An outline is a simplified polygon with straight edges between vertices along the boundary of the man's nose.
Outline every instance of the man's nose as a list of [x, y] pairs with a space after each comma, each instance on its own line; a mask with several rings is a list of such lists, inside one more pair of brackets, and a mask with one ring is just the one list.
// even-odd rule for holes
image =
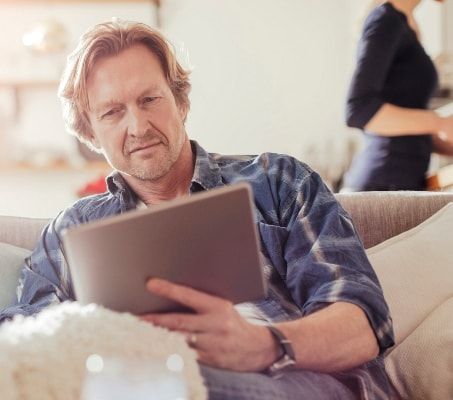
[[130, 110], [128, 114], [128, 123], [127, 128], [128, 134], [133, 136], [140, 137], [145, 135], [149, 128], [147, 119], [145, 113], [141, 110], [137, 109], [135, 110]]

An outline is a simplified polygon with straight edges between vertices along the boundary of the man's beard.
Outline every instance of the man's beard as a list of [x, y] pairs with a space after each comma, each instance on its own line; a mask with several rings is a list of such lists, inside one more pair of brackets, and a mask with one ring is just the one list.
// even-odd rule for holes
[[156, 160], [151, 166], [147, 165], [139, 165], [131, 166], [129, 174], [140, 180], [145, 181], [157, 181], [168, 173], [178, 158], [179, 154], [175, 157], [171, 157], [172, 153], [169, 151], [165, 152], [170, 156], [162, 159]]
[[149, 160], [148, 162], [144, 161], [141, 165], [136, 161], [135, 165], [130, 164], [130, 169], [128, 173], [138, 179], [144, 181], [157, 181], [168, 173], [179, 158], [185, 139], [182, 134], [180, 142], [176, 142], [170, 143], [163, 135], [153, 134], [148, 134], [139, 141], [129, 142], [125, 145], [125, 157], [131, 161], [132, 157], [131, 156], [130, 151], [135, 148], [146, 145], [149, 143], [155, 143], [159, 138], [160, 142], [157, 146], [161, 147], [157, 152], [157, 156], [150, 165]]

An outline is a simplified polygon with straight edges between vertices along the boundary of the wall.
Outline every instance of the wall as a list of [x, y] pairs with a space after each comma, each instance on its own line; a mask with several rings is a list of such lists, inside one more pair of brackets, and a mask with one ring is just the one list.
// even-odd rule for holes
[[284, 2], [255, 0], [233, 0], [218, 2], [206, 0], [168, 0], [163, 3], [162, 16], [164, 29], [179, 49], [189, 50], [193, 84], [192, 109], [187, 126], [191, 135], [212, 151], [231, 153], [256, 153], [264, 151], [285, 152], [320, 165], [325, 164], [336, 148], [341, 152], [345, 133], [343, 118], [343, 102], [351, 50], [348, 26], [350, 10], [344, 5], [348, 1], [288, 0]]
[[444, 13], [443, 11], [442, 15], [443, 19], [442, 28], [442, 39], [444, 52], [443, 56], [444, 68], [444, 72], [442, 77], [446, 85], [453, 89], [453, 0], [448, 0], [445, 5]]
[[[354, 59], [357, 24], [366, 0], [288, 0], [281, 2], [270, 0], [163, 0], [161, 12], [162, 27], [177, 46], [182, 60], [192, 68], [192, 108], [187, 124], [188, 133], [210, 150], [226, 153], [256, 153], [264, 151], [285, 152], [307, 161], [328, 178], [340, 175], [349, 156], [351, 137], [359, 138], [344, 127], [343, 116], [344, 98]], [[156, 19], [148, 4], [115, 2], [98, 4], [41, 5], [27, 3], [26, 7], [0, 5], [4, 31], [12, 33], [0, 37], [0, 52], [7, 55], [0, 60], [0, 73], [3, 67], [19, 70], [25, 65], [32, 65], [34, 74], [58, 76], [65, 57], [43, 60], [36, 57], [32, 58], [19, 43], [21, 35], [30, 23], [52, 16], [65, 23], [70, 33], [72, 49], [76, 37], [86, 28], [96, 22], [115, 16], [149, 22]], [[20, 91], [21, 119], [7, 126], [8, 148], [16, 149], [6, 155], [20, 159], [36, 158], [40, 162], [40, 154], [71, 156], [74, 152], [74, 140], [63, 133], [60, 108], [55, 96], [56, 86], [47, 86]], [[440, 14], [433, 1], [424, 1], [422, 29], [426, 34], [428, 47], [434, 51], [439, 47]]]

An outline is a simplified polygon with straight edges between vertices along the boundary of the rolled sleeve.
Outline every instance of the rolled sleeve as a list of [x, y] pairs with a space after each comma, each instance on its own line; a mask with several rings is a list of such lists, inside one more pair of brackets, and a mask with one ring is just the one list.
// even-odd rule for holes
[[347, 96], [346, 111], [346, 122], [348, 126], [363, 129], [384, 103], [383, 96], [383, 88], [390, 69], [393, 63], [397, 49], [400, 45], [403, 32], [403, 24], [399, 16], [391, 15], [379, 15], [374, 18], [367, 20], [365, 24], [364, 31], [360, 40], [357, 53], [356, 67], [352, 77]]
[[62, 213], [46, 226], [36, 247], [30, 256], [26, 259], [26, 263], [22, 269], [17, 290], [17, 297], [15, 303], [0, 311], [0, 322], [11, 319], [16, 315], [22, 315], [27, 316], [35, 314], [39, 312], [50, 305], [73, 299], [72, 285], [70, 281], [69, 272], [61, 247], [60, 238], [60, 232], [74, 222], [73, 218], [70, 213]]
[[285, 250], [287, 269], [286, 282], [294, 300], [302, 310], [304, 315], [310, 314], [329, 303], [334, 303], [339, 301], [352, 303], [360, 307], [366, 314], [378, 341], [381, 353], [394, 344], [392, 323], [388, 307], [376, 275], [367, 257], [362, 243], [357, 234], [350, 218], [324, 184], [316, 173], [312, 173], [301, 185], [299, 193], [294, 203], [294, 217], [288, 226], [289, 233]]

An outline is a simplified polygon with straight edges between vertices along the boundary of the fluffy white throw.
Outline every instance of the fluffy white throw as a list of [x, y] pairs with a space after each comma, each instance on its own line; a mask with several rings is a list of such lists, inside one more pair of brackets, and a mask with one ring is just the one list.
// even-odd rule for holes
[[189, 348], [183, 336], [151, 325], [129, 314], [116, 313], [94, 305], [82, 307], [76, 303], [64, 303], [45, 310], [35, 317], [17, 317], [11, 321], [3, 324], [0, 329], [0, 399], [5, 400], [51, 400], [55, 399], [80, 400], [83, 386], [87, 381], [87, 359], [94, 354], [99, 355], [96, 359], [121, 360], [127, 365], [136, 365], [145, 366], [148, 362], [165, 366], [170, 356], [177, 354], [176, 358], [182, 381], [186, 383], [188, 399], [207, 399], [207, 392], [200, 374], [195, 351]]

